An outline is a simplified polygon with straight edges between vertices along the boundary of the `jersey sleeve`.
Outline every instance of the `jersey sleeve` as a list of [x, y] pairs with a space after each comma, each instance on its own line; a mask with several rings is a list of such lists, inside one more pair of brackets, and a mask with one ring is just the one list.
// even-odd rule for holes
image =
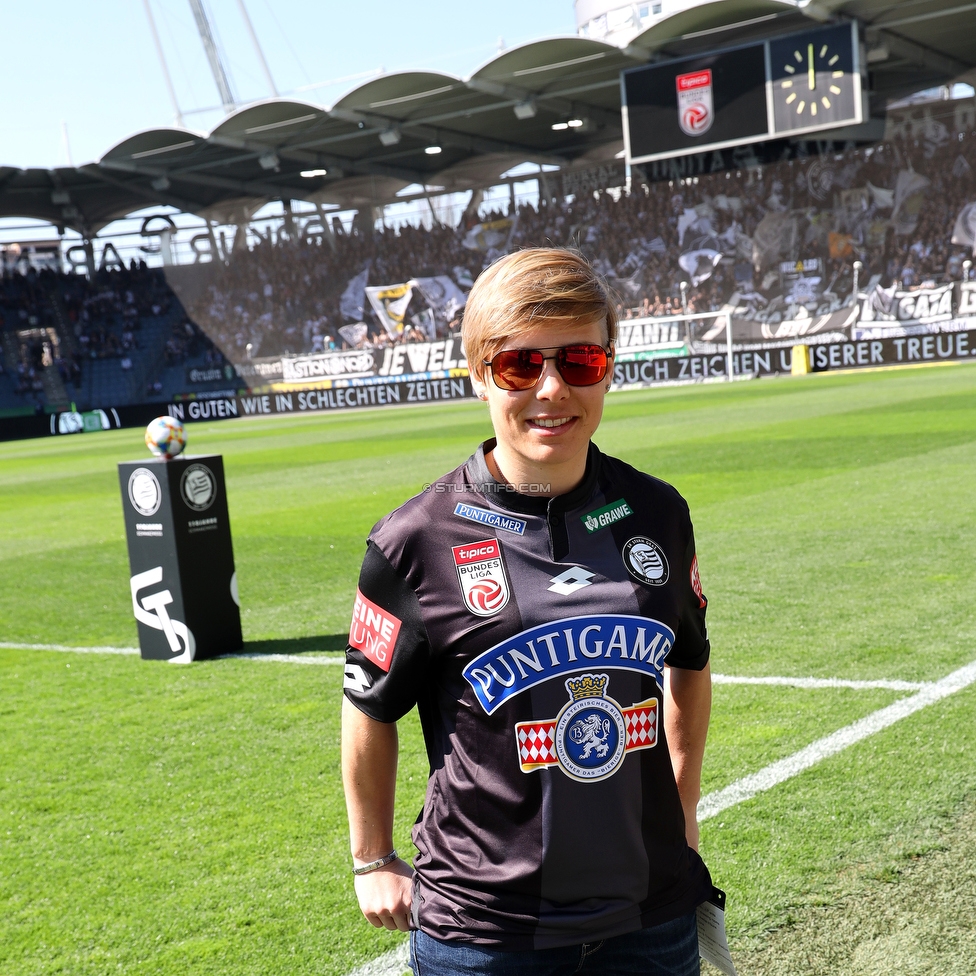
[[707, 633], [706, 618], [707, 601], [701, 586], [693, 528], [688, 518], [688, 538], [679, 582], [681, 598], [679, 624], [675, 642], [666, 659], [667, 665], [692, 670], [702, 670], [709, 660], [710, 646]]
[[346, 651], [344, 694], [358, 708], [369, 717], [384, 723], [395, 722], [412, 708], [422, 687], [430, 656], [430, 649], [417, 595], [404, 579], [398, 575], [386, 556], [374, 543], [370, 541], [361, 570]]

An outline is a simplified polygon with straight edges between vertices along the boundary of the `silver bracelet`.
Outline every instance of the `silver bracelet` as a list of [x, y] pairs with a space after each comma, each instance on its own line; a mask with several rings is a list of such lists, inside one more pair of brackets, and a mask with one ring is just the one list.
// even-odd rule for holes
[[359, 867], [353, 867], [353, 875], [362, 875], [373, 871], [393, 862], [399, 858], [395, 848], [391, 853]]

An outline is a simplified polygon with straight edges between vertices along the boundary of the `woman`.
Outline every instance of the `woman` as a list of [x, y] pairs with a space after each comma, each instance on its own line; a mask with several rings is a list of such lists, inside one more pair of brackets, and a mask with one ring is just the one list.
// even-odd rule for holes
[[[712, 893], [708, 872], [698, 855], [695, 813], [710, 705], [709, 649], [693, 534], [686, 504], [673, 488], [601, 453], [592, 443], [612, 376], [616, 313], [603, 283], [581, 256], [560, 249], [531, 249], [504, 257], [482, 274], [470, 293], [462, 327], [473, 388], [487, 403], [495, 434], [463, 465], [377, 523], [370, 535], [350, 630], [343, 709], [343, 766], [357, 894], [363, 912], [373, 925], [411, 930], [411, 963], [417, 974], [699, 973], [695, 908]], [[416, 873], [391, 849], [398, 719], [417, 704], [431, 766], [425, 806], [414, 830]]]

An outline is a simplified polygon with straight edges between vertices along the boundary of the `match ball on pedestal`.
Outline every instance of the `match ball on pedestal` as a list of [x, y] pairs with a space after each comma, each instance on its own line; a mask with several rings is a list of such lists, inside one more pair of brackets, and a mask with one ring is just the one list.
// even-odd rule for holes
[[153, 454], [168, 460], [173, 458], [184, 450], [186, 443], [186, 432], [182, 422], [169, 416], [161, 416], [150, 422], [146, 429], [145, 436], [145, 444]]

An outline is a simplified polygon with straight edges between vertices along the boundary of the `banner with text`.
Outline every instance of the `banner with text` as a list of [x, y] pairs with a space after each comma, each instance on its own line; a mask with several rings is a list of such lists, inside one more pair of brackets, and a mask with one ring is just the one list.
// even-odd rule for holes
[[173, 417], [186, 422], [291, 413], [297, 414], [413, 403], [475, 399], [469, 378], [465, 377], [415, 379], [393, 378], [387, 381], [371, 380], [331, 388], [252, 395], [190, 400], [170, 404], [165, 410]]
[[432, 342], [408, 342], [382, 348], [340, 351], [318, 354], [281, 358], [281, 380], [287, 384], [316, 382], [324, 379], [349, 379], [376, 376], [394, 376], [450, 370], [466, 369], [467, 364], [463, 353], [460, 335]]
[[[957, 332], [809, 345], [810, 367], [813, 372], [969, 359], [976, 356], [976, 330]], [[727, 377], [727, 355], [723, 352], [659, 358], [651, 360], [616, 363], [614, 371], [614, 388], [646, 387], [660, 384], [700, 381]], [[792, 369], [792, 347], [778, 349], [733, 351], [733, 373], [737, 376], [758, 376], [790, 373]]]

